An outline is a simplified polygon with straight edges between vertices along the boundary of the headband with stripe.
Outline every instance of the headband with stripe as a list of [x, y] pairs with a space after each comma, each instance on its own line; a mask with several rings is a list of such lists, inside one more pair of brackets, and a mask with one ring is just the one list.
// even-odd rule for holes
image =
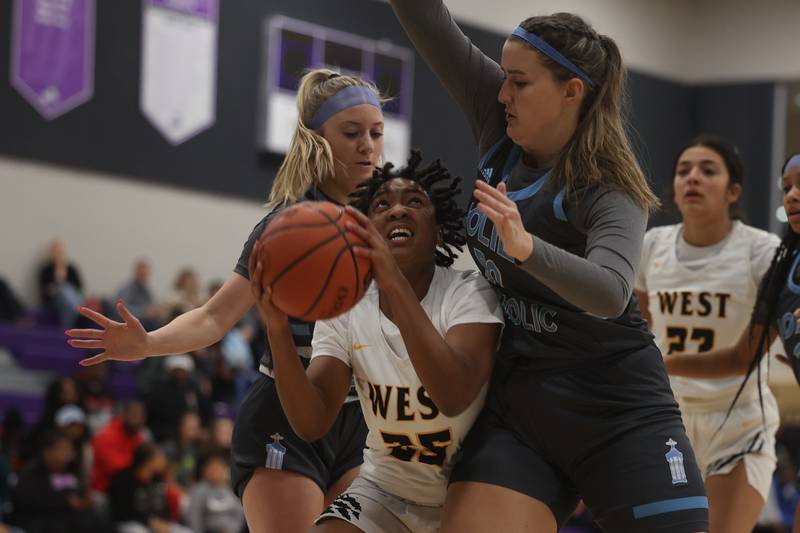
[[525, 41], [555, 62], [559, 64], [583, 80], [593, 88], [596, 84], [589, 75], [541, 38], [535, 34], [528, 32], [523, 27], [517, 27], [511, 34]]
[[309, 125], [311, 129], [316, 130], [320, 128], [326, 121], [339, 112], [354, 106], [365, 104], [373, 105], [380, 110], [381, 105], [373, 90], [364, 86], [349, 86], [339, 91], [324, 102], [316, 113], [312, 118]]

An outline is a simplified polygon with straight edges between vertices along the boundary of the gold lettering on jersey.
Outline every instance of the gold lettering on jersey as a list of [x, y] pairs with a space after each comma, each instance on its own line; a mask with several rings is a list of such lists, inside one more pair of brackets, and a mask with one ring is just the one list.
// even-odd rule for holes
[[726, 312], [727, 302], [732, 295], [725, 293], [718, 293], [704, 292], [694, 293], [690, 291], [657, 291], [661, 314], [673, 315], [706, 317], [714, 315], [719, 318], [726, 318]]
[[[431, 420], [439, 416], [440, 411], [423, 387], [419, 386], [415, 394], [410, 387], [366, 383], [369, 388], [369, 397], [373, 414], [387, 420], [390, 416], [390, 406], [393, 400], [396, 407], [394, 415], [397, 421], [414, 421], [417, 414], [424, 420]], [[416, 395], [418, 406], [412, 407], [411, 402]]]

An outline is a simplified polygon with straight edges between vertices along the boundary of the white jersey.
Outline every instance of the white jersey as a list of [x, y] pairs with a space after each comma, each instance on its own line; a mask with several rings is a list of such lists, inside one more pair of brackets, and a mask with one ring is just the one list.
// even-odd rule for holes
[[[645, 234], [641, 265], [636, 284], [636, 289], [647, 293], [652, 322], [650, 326], [657, 344], [665, 357], [677, 353], [694, 353], [733, 346], [749, 324], [761, 279], [768, 268], [779, 241], [776, 235], [734, 221], [732, 230], [721, 246], [708, 247], [716, 252], [706, 256], [692, 259], [691, 268], [678, 259], [677, 251], [682, 234], [682, 224], [653, 228]], [[672, 376], [671, 383], [673, 390], [682, 407], [726, 408], [741, 385], [742, 378], [698, 379]], [[741, 397], [742, 403], [758, 397], [756, 379], [750, 379]], [[767, 376], [766, 357], [761, 370], [764, 384]]]
[[[378, 287], [373, 283], [361, 301], [350, 311], [336, 318], [317, 322], [312, 343], [312, 358], [331, 355], [351, 367], [355, 379], [357, 392], [369, 431], [360, 476], [376, 484], [389, 493], [417, 504], [439, 506], [443, 504], [449, 475], [453, 465], [453, 457], [484, 403], [487, 386], [483, 387], [478, 396], [464, 412], [453, 418], [441, 414], [424, 389], [410, 360], [398, 328], [380, 312]], [[481, 274], [437, 267], [429, 289], [421, 304], [436, 330], [444, 336], [451, 327], [467, 323], [503, 323], [502, 312], [494, 291]]]

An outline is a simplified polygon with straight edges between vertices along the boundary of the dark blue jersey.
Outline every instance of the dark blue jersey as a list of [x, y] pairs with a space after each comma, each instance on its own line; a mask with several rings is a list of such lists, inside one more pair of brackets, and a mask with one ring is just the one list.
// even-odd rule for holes
[[[800, 307], [800, 270], [798, 266], [800, 262], [800, 253], [795, 252], [784, 286], [778, 296], [775, 314], [775, 323], [771, 324], [778, 330], [785, 351], [790, 361], [796, 380], [800, 385], [800, 328], [794, 315], [794, 311]], [[767, 302], [757, 302], [754, 314], [754, 321], [763, 324], [767, 321]], [[769, 280], [766, 275], [762, 281], [762, 287]]]
[[[478, 210], [475, 201], [470, 204], [466, 220], [467, 242], [473, 258], [485, 276], [498, 289], [506, 321], [500, 352], [501, 356], [530, 359], [529, 364], [544, 370], [570, 368], [594, 362], [600, 359], [628, 354], [652, 344], [652, 337], [640, 314], [636, 298], [631, 296], [621, 316], [604, 319], [588, 313], [565, 300], [522, 268], [519, 263], [506, 254], [492, 222]], [[525, 229], [540, 239], [579, 257], [586, 257], [587, 237], [567, 219], [568, 205], [562, 190], [556, 190], [548, 172], [535, 181], [515, 190], [508, 190], [508, 197], [517, 203]], [[501, 180], [506, 181], [521, 155], [521, 149], [505, 137], [486, 153], [480, 163], [478, 179], [483, 179], [495, 187]], [[587, 191], [579, 191], [570, 196], [580, 202]]]
[[[255, 226], [243, 247], [242, 252], [236, 265], [234, 271], [249, 280], [250, 276], [248, 268], [248, 262], [254, 244], [260, 237], [270, 220], [286, 207], [281, 207], [272, 210]], [[310, 362], [311, 348], [311, 343], [313, 335], [314, 323], [302, 321], [289, 316], [289, 322], [295, 344], [305, 366]], [[313, 186], [304, 196], [304, 200], [335, 202]], [[264, 354], [260, 357], [260, 365], [272, 371], [272, 357], [269, 345], [267, 341]]]

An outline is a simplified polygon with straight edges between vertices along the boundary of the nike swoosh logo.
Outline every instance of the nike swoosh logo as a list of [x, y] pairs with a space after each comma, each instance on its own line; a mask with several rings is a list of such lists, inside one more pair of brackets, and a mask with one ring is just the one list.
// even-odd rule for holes
[[362, 349], [368, 347], [368, 345], [364, 344], [359, 344], [357, 343], [352, 345], [352, 349], [355, 351], [361, 350]]

